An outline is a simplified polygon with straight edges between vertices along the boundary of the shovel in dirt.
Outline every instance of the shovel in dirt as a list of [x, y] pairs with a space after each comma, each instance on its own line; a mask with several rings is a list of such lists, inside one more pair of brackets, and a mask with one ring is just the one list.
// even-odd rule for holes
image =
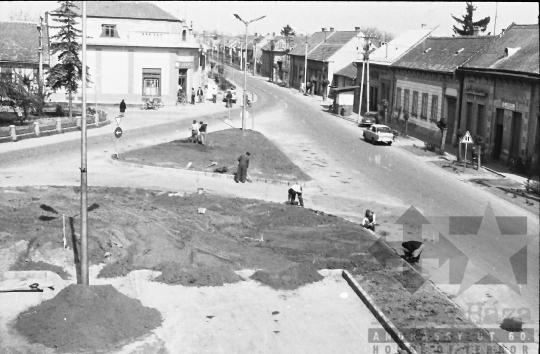
[[204, 168], [208, 168], [213, 166], [216, 166], [217, 164], [217, 162], [210, 162], [212, 163]]

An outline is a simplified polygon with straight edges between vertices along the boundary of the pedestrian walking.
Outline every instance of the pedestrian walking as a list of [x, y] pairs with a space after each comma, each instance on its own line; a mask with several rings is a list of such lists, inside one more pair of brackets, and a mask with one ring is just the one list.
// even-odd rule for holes
[[301, 82], [300, 89], [300, 93], [304, 94], [305, 92], [305, 86], [304, 82]]
[[191, 91], [191, 104], [194, 105], [195, 105], [195, 97], [196, 93], [194, 88], [192, 88]]
[[123, 98], [119, 106], [120, 112], [120, 116], [124, 116], [124, 115], [126, 108], [126, 102], [125, 104], [124, 100]]
[[196, 120], [193, 120], [193, 122], [190, 128], [192, 134], [190, 140], [191, 142], [196, 143], [198, 142], [199, 129], [199, 125], [198, 125]]
[[211, 93], [212, 91], [212, 99], [214, 104], [216, 103], [217, 99], [217, 86], [212, 86]]
[[236, 174], [234, 179], [237, 184], [240, 180], [240, 182], [245, 183], [247, 175], [247, 170], [249, 166], [250, 153], [246, 151], [245, 155], [241, 155], [238, 159], [239, 162]]
[[206, 145], [206, 138], [207, 128], [207, 124], [203, 123], [203, 121], [200, 121], [199, 130], [199, 137], [202, 144], [202, 145]]
[[371, 230], [374, 232], [375, 232], [376, 220], [376, 216], [373, 212], [368, 209], [367, 209], [365, 213], [365, 216], [362, 222], [362, 226], [367, 229]]
[[203, 101], [203, 97], [204, 93], [202, 89], [201, 88], [200, 86], [197, 91], [198, 101], [200, 103], [204, 102]]
[[420, 254], [422, 253], [424, 246], [423, 242], [417, 241], [408, 241], [402, 243], [402, 246], [405, 250], [405, 254], [403, 258], [410, 263], [418, 263], [418, 262], [420, 258]]
[[291, 205], [294, 205], [295, 201], [295, 197], [298, 196], [298, 198], [300, 206], [304, 207], [303, 199], [302, 197], [302, 193], [303, 191], [301, 186], [297, 184], [295, 184], [289, 188], [288, 193], [288, 201], [290, 201]]

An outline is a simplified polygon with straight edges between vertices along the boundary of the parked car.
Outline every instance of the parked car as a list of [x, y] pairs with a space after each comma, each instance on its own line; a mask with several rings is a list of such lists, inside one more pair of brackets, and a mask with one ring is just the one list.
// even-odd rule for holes
[[381, 142], [388, 143], [388, 146], [392, 144], [394, 137], [392, 130], [388, 126], [376, 124], [374, 124], [368, 129], [364, 130], [363, 135], [364, 141], [369, 141], [373, 144], [377, 142]]
[[369, 127], [374, 124], [378, 124], [378, 120], [377, 117], [378, 113], [376, 112], [365, 112], [359, 124], [360, 127]]
[[226, 98], [229, 92], [233, 93], [232, 94], [232, 103], [236, 104], [237, 101], [236, 92], [234, 89], [228, 89], [223, 95], [223, 100], [221, 101], [226, 102], [227, 100], [227, 98]]

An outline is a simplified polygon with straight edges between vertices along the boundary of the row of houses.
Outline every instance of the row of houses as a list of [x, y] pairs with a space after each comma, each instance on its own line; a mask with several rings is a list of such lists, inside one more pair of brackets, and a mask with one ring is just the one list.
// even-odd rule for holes
[[[173, 16], [152, 3], [144, 2], [91, 1], [87, 3], [87, 64], [91, 78], [87, 92], [88, 102], [117, 103], [123, 99], [128, 103], [137, 104], [143, 101], [157, 98], [170, 103], [175, 103], [178, 89], [187, 90], [205, 85], [207, 79], [209, 47], [197, 42], [193, 34], [193, 26]], [[43, 24], [27, 22], [0, 22], [0, 75], [6, 79], [15, 70], [23, 70], [37, 71], [41, 64], [44, 77], [48, 70], [58, 63], [58, 57], [50, 52], [50, 40], [57, 30], [53, 27], [58, 25], [55, 21], [57, 10], [45, 14]], [[51, 94], [51, 100], [56, 102], [67, 101], [66, 93], [62, 91]], [[82, 15], [82, 1], [75, 1], [74, 12]], [[45, 29], [41, 32], [43, 46], [40, 47], [40, 28]], [[80, 92], [74, 98], [81, 99]], [[80, 17], [78, 28], [82, 28]], [[42, 55], [39, 60], [40, 48]]]
[[[485, 144], [485, 157], [507, 165], [512, 157], [533, 158], [533, 164], [538, 164], [539, 140], [539, 25], [511, 25], [496, 36], [475, 35], [466, 37], [433, 37], [435, 28], [424, 28], [409, 30], [377, 48], [369, 47], [365, 56], [366, 40], [358, 27], [353, 31], [322, 30], [307, 38], [299, 36], [292, 39], [287, 46], [282, 36], [262, 36], [266, 42], [260, 46], [260, 66], [255, 67], [256, 73], [298, 89], [306, 78], [314, 83], [314, 95], [329, 94], [334, 100], [334, 107], [339, 106], [348, 114], [363, 114], [367, 111], [378, 111], [381, 119], [392, 127], [402, 129], [407, 113], [409, 134], [435, 144], [441, 144], [441, 122], [447, 125], [447, 144], [455, 145], [465, 132], [482, 137]], [[228, 39], [212, 47], [212, 56], [233, 62], [243, 51], [234, 51], [235, 39]], [[249, 49], [257, 47], [256, 36], [248, 44], [248, 63], [253, 62], [253, 55]], [[324, 86], [324, 79], [332, 83]], [[363, 77], [363, 90], [359, 87]]]

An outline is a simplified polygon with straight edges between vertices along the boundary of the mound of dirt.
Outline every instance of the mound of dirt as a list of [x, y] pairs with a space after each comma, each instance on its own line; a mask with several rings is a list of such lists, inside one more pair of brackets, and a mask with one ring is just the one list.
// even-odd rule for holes
[[154, 270], [163, 272], [160, 276], [155, 279], [156, 281], [166, 283], [166, 284], [177, 285], [201, 287], [206, 286], [222, 286], [227, 283], [235, 283], [243, 280], [233, 270], [225, 266], [212, 266], [208, 265], [190, 266], [172, 262], [167, 262], [154, 267]]
[[84, 285], [72, 284], [62, 290], [53, 298], [27, 310], [19, 315], [15, 324], [16, 329], [34, 343], [39, 343], [62, 352], [101, 350], [115, 348], [125, 344], [133, 339], [149, 333], [160, 325], [162, 321], [161, 315], [157, 310], [143, 306], [139, 300], [130, 298], [118, 291], [112, 285]]
[[324, 278], [318, 273], [316, 269], [302, 264], [298, 264], [280, 272], [274, 272], [258, 271], [253, 274], [250, 278], [278, 290], [294, 290], [304, 285], [318, 281]]

